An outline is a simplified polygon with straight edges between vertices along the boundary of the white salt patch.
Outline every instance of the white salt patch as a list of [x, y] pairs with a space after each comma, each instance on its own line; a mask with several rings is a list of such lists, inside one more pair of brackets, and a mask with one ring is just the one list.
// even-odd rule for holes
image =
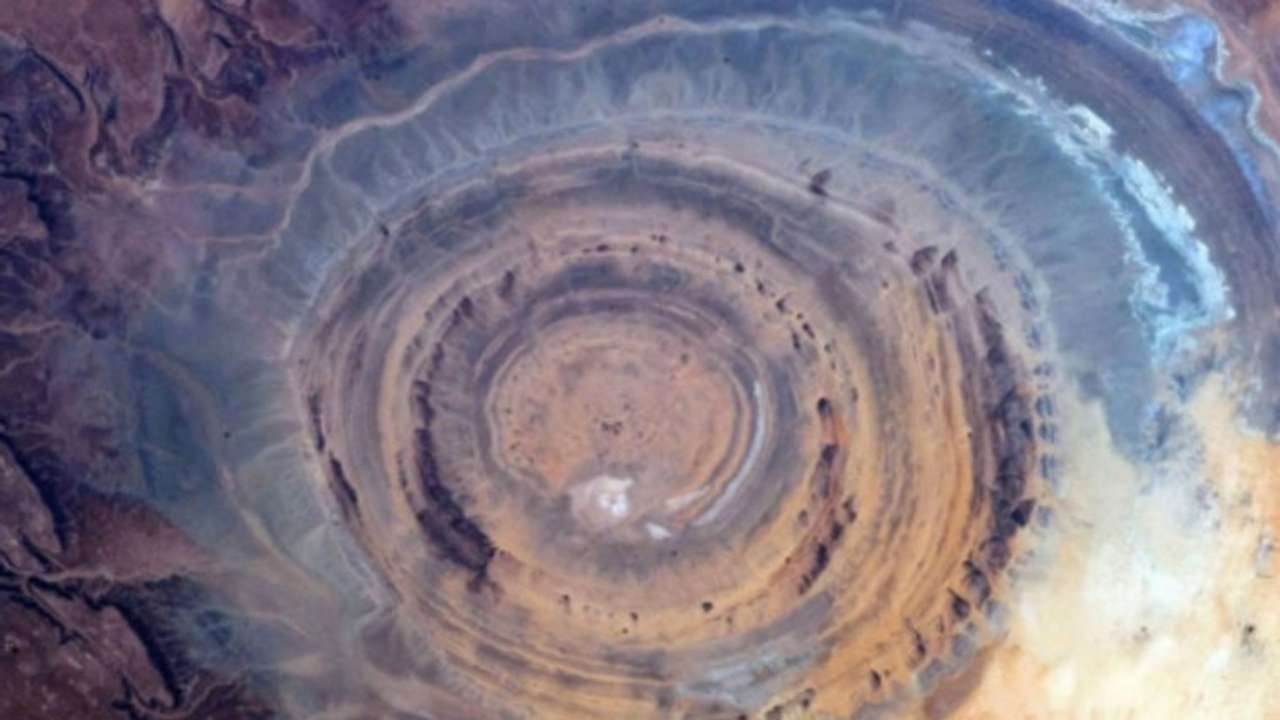
[[592, 479], [589, 491], [593, 496], [598, 507], [617, 519], [622, 519], [626, 517], [630, 509], [627, 493], [634, 480], [627, 478], [621, 478], [605, 475]]
[[655, 523], [647, 523], [646, 528], [652, 539], [659, 540], [670, 538], [672, 534], [666, 527]]

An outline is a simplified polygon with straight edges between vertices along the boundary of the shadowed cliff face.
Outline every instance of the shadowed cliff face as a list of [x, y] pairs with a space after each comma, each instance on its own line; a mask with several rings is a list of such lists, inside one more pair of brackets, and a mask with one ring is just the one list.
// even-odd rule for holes
[[123, 2], [12, 3], [0, 13], [0, 716], [24, 718], [855, 718], [1272, 717], [1280, 713], [1275, 542], [1280, 529], [1280, 346], [1275, 8], [1270, 3], [844, 2]]

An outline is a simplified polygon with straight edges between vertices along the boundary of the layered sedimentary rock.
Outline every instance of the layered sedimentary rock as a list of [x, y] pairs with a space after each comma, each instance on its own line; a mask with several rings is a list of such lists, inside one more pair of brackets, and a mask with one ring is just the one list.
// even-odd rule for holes
[[0, 710], [15, 717], [740, 718], [1272, 716], [1280, 674], [1272, 619], [1280, 349], [1274, 144], [1266, 8], [956, 0], [945, 2], [680, 3], [96, 4], [77, 14], [21, 2], [0, 12], [0, 212], [5, 217], [0, 312], [0, 641]]

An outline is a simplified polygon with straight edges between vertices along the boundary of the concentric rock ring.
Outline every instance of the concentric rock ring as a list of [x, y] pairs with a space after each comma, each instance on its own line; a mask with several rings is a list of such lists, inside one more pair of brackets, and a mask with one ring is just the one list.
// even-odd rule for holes
[[691, 165], [662, 144], [634, 143], [528, 156], [471, 189], [438, 198], [386, 233], [382, 251], [405, 264], [391, 283], [375, 255], [326, 316], [375, 337], [311, 373], [353, 380], [335, 397], [313, 388], [314, 408], [378, 407], [373, 422], [319, 422], [349, 429], [346, 436], [327, 435], [335, 471], [346, 453], [375, 453], [393, 513], [411, 514], [418, 534], [388, 539], [369, 521], [367, 542], [393, 555], [420, 558], [422, 577], [410, 573], [415, 623], [458, 673], [449, 686], [534, 715], [590, 715], [607, 706], [628, 717], [651, 712], [730, 715], [777, 698], [849, 708], [890, 700], [904, 687], [935, 681], [985, 643], [1020, 529], [1032, 519], [1038, 462], [1047, 454], [1033, 434], [1030, 349], [1015, 350], [986, 291], [968, 288], [960, 254], [907, 237], [884, 210], [832, 203], [816, 185], [777, 182], [708, 149]]

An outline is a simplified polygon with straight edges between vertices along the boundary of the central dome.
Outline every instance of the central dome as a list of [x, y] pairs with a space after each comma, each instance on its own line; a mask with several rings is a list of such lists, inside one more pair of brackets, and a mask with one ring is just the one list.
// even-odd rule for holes
[[669, 537], [672, 523], [683, 525], [679, 513], [700, 497], [716, 495], [717, 480], [727, 482], [748, 472], [747, 449], [761, 439], [753, 434], [755, 407], [751, 387], [759, 387], [752, 371], [722, 338], [717, 344], [713, 321], [692, 315], [696, 310], [664, 306], [661, 294], [586, 293], [566, 302], [586, 312], [521, 326], [526, 344], [512, 350], [513, 358], [486, 358], [486, 368], [502, 363], [491, 383], [485, 421], [495, 434], [489, 451], [502, 471], [528, 479], [549, 495], [569, 495], [574, 517], [588, 528], [624, 528], [642, 531], [655, 539]]

